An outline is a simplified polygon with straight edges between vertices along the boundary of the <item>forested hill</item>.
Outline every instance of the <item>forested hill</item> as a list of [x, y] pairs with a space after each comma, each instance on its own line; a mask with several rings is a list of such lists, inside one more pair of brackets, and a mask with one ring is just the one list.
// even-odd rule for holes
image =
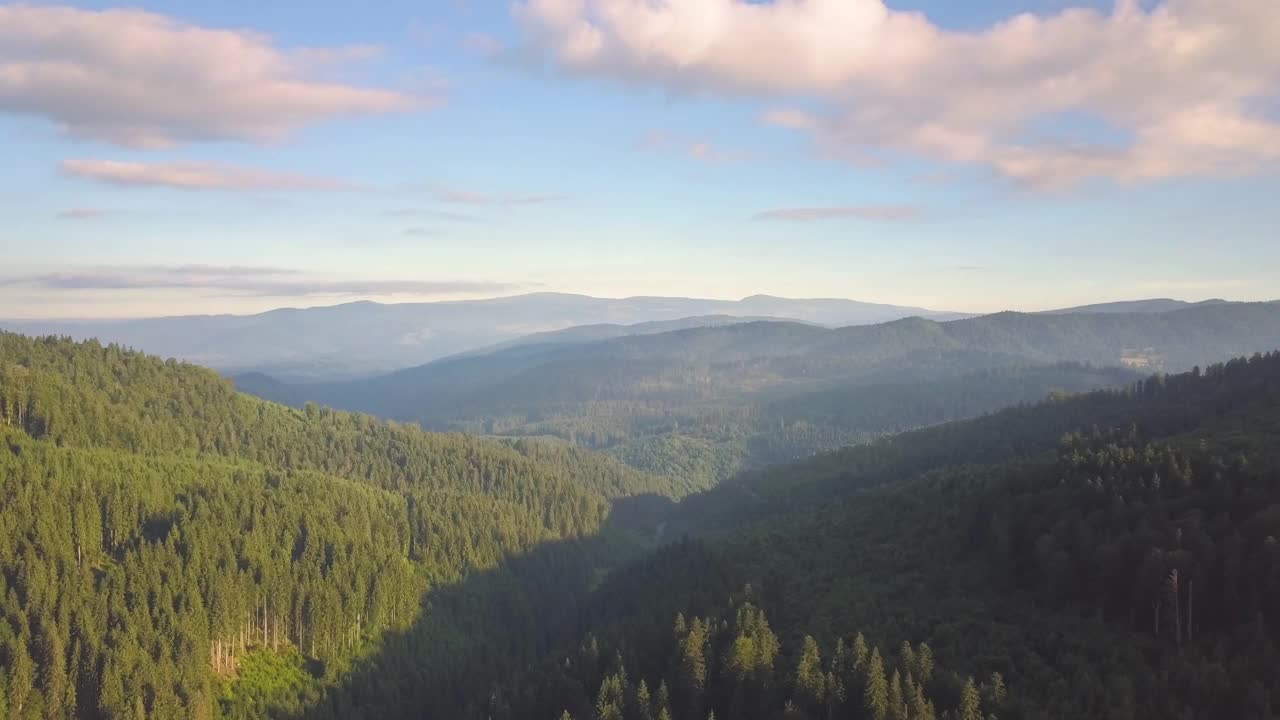
[[553, 435], [591, 448], [607, 450], [638, 468], [698, 477], [707, 486], [739, 470], [787, 460], [908, 429], [981, 414], [1016, 402], [1034, 402], [1049, 394], [1125, 384], [1147, 372], [1182, 370], [1280, 346], [1280, 304], [1206, 304], [1162, 313], [1027, 315], [1012, 312], [948, 322], [911, 318], [878, 325], [829, 329], [793, 323], [761, 322], [708, 327], [565, 346], [558, 343], [529, 344], [474, 357], [456, 358], [356, 383], [290, 386], [250, 377], [238, 380], [245, 390], [294, 405], [310, 401], [423, 423], [424, 427], [503, 435]]
[[[0, 718], [259, 716], [266, 708], [250, 688], [263, 664], [293, 674], [300, 689], [331, 680], [386, 633], [414, 625], [425, 592], [502, 566], [509, 559], [551, 542], [575, 543], [603, 532], [611, 498], [640, 493], [680, 494], [668, 481], [630, 470], [609, 458], [533, 442], [509, 444], [456, 435], [434, 435], [364, 416], [318, 408], [292, 409], [244, 396], [212, 371], [98, 344], [0, 333]], [[314, 665], [304, 674], [300, 650]]]
[[674, 508], [665, 532], [692, 536], [615, 573], [586, 606], [587, 620], [577, 640], [495, 696], [493, 717], [601, 717], [601, 707], [626, 720], [655, 717], [796, 720], [827, 718], [1117, 718], [1275, 718], [1280, 699], [1280, 352], [1173, 376], [1156, 376], [1121, 390], [1062, 398], [826, 455], [731, 482]]
[[536, 333], [604, 323], [678, 322], [699, 316], [776, 317], [836, 326], [877, 322], [915, 315], [944, 318], [958, 314], [840, 299], [795, 299], [755, 296], [736, 301], [672, 297], [599, 298], [580, 295], [545, 292], [477, 300], [385, 304], [363, 301], [325, 307], [283, 308], [253, 315], [182, 316], [118, 320], [0, 320], [0, 328], [30, 335], [68, 335], [79, 339], [96, 338], [141, 349], [152, 354], [177, 357], [228, 372], [264, 372], [286, 379], [328, 380], [371, 376]]
[[[89, 342], [0, 335], [0, 718], [358, 718], [724, 720], [1118, 718], [1271, 718], [1280, 706], [1280, 353], [1237, 360], [1181, 375], [1157, 375], [1117, 390], [1062, 396], [753, 473], [665, 507], [635, 495], [686, 491], [578, 449], [533, 438], [503, 442], [439, 435], [311, 406], [297, 410], [238, 395], [212, 372]], [[672, 543], [645, 554], [634, 532], [610, 524], [610, 499], [646, 505], [651, 537]]]

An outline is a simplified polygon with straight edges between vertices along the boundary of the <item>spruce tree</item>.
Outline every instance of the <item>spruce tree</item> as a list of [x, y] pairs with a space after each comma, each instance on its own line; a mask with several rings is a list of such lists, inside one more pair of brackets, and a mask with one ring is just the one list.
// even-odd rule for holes
[[891, 720], [907, 720], [907, 713], [908, 709], [905, 700], [900, 671], [895, 667], [889, 681], [888, 690], [888, 714]]
[[826, 679], [822, 669], [822, 663], [819, 649], [816, 640], [807, 634], [804, 638], [801, 654], [796, 668], [794, 681], [795, 689], [795, 698], [806, 711], [816, 712], [821, 705], [826, 692]]
[[869, 657], [869, 648], [863, 635], [860, 631], [855, 637], [853, 642], [852, 651], [854, 662], [854, 669], [863, 670]]
[[645, 679], [641, 678], [638, 684], [635, 696], [635, 713], [638, 720], [653, 720], [654, 715], [653, 706], [653, 701]]
[[980, 697], [978, 689], [972, 677], [969, 677], [962, 689], [960, 703], [957, 712], [957, 720], [983, 720], [980, 705]]
[[867, 666], [863, 699], [865, 709], [872, 720], [886, 720], [889, 710], [889, 690], [882, 660], [878, 648], [873, 648]]
[[931, 680], [934, 669], [934, 661], [931, 647], [925, 642], [921, 642], [917, 647], [914, 654], [915, 662], [915, 666], [914, 673], [916, 681], [922, 686], [927, 686]]

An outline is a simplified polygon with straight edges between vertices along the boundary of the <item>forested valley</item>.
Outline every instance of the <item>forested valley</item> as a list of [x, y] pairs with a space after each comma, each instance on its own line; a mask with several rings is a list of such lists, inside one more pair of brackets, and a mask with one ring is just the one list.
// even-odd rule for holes
[[942, 322], [913, 317], [880, 324], [831, 329], [791, 322], [741, 322], [601, 339], [594, 333], [558, 333], [446, 359], [377, 377], [342, 383], [290, 385], [256, 373], [235, 378], [239, 388], [262, 397], [301, 407], [309, 401], [416, 423], [428, 429], [507, 437], [551, 437], [609, 454], [636, 468], [658, 474], [678, 475], [702, 490], [736, 474], [937, 423], [973, 417], [1019, 403], [1034, 403], [1055, 392], [1071, 393], [1127, 385], [1154, 371], [1176, 372], [1280, 347], [1280, 313], [1269, 302], [1192, 305], [1165, 312], [1036, 314], [1006, 313]]
[[[741, 473], [713, 486], [676, 468], [651, 473], [555, 440], [442, 435], [312, 404], [291, 408], [248, 397], [211, 371], [99, 343], [0, 335], [0, 716], [16, 718], [431, 718], [677, 720], [1272, 717], [1280, 699], [1280, 354], [1256, 354], [1171, 375], [1110, 375], [1114, 389], [1061, 393], [965, 421], [937, 425], [931, 410], [899, 427], [928, 427]], [[874, 413], [876, 405], [820, 393], [802, 404], [814, 416]], [[969, 392], [1025, 379], [1025, 371], [976, 371]], [[911, 397], [928, 400], [930, 383], [921, 381]], [[1002, 404], [1020, 391], [992, 390]]]

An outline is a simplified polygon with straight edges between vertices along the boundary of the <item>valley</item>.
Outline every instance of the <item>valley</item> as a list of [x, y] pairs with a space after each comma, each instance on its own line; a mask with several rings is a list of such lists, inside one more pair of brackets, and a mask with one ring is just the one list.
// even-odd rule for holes
[[[837, 331], [774, 321], [700, 325], [636, 335], [593, 329], [537, 338], [352, 385], [264, 385], [296, 408], [250, 397], [205, 369], [91, 341], [0, 334], [0, 409], [4, 482], [0, 698], [10, 717], [449, 718], [795, 718], [858, 717], [932, 718], [1215, 717], [1210, 707], [1253, 718], [1275, 703], [1274, 552], [1280, 357], [1250, 352], [1251, 344], [1280, 343], [1276, 306], [1244, 304], [1131, 315], [999, 316], [942, 323], [914, 320]], [[1122, 353], [1137, 341], [1191, 372], [1150, 375], [1093, 363]], [[402, 424], [328, 406], [346, 397], [372, 405], [398, 398]]]

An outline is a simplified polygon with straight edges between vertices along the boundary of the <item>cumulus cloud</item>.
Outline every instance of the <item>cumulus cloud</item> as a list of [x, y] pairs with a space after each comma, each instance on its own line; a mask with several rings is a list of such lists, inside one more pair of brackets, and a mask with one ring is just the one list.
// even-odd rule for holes
[[[1109, 12], [1074, 7], [1044, 17], [1025, 13], [976, 31], [952, 31], [936, 25], [923, 13], [892, 10], [881, 0], [660, 0], [524, 0], [515, 9], [532, 43], [565, 70], [689, 92], [772, 98], [775, 107], [763, 115], [764, 122], [811, 134], [818, 146], [841, 158], [862, 161], [903, 153], [948, 162], [986, 166], [1015, 181], [1042, 187], [1064, 186], [1092, 176], [1131, 182], [1194, 175], [1224, 176], [1254, 172], [1280, 165], [1280, 122], [1259, 108], [1280, 95], [1280, 15], [1273, 0], [1166, 0], [1148, 8], [1138, 0], [1118, 0]], [[1082, 115], [1109, 132], [1076, 131], [1079, 136], [1053, 140], [1033, 137], [1037, 121]], [[790, 105], [801, 99], [807, 111]]]
[[128, 186], [155, 186], [186, 190], [347, 190], [358, 189], [358, 185], [335, 179], [293, 174], [218, 163], [177, 162], [173, 163], [151, 163], [88, 159], [73, 159], [62, 162], [62, 172], [76, 177], [110, 184]]
[[904, 221], [917, 219], [922, 216], [922, 209], [912, 206], [884, 205], [865, 206], [813, 207], [782, 208], [763, 211], [754, 216], [755, 220], [766, 221], [808, 222], [839, 219], [848, 219], [882, 221]]
[[276, 297], [384, 295], [493, 294], [513, 291], [527, 286], [519, 284], [489, 281], [364, 279], [334, 279], [309, 277], [300, 271], [285, 268], [201, 265], [178, 266], [102, 267], [72, 271], [0, 277], [0, 287], [22, 287], [46, 290], [141, 290], [196, 289], [241, 296]]
[[204, 140], [265, 141], [275, 139], [302, 125], [346, 115], [402, 111], [431, 104], [430, 100], [395, 91], [325, 80], [322, 72], [331, 65], [342, 65], [374, 55], [379, 49], [369, 47], [284, 49], [267, 36], [252, 31], [204, 28], [143, 10], [84, 10], [67, 7], [0, 5], [0, 111], [47, 117], [71, 135], [135, 147], [151, 148]]

